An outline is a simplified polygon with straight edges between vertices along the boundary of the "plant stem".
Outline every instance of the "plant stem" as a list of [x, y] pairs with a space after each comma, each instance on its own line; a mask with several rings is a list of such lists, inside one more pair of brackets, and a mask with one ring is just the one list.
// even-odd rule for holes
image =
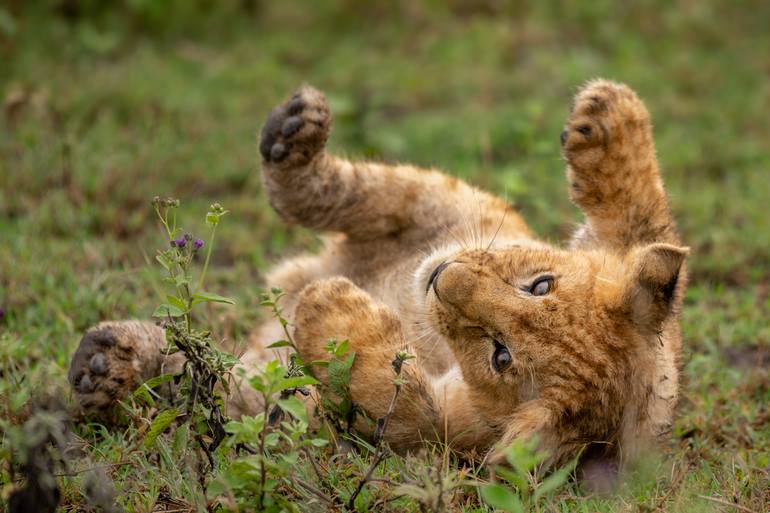
[[367, 482], [370, 481], [373, 473], [384, 457], [386, 452], [382, 443], [383, 438], [391, 417], [395, 409], [395, 405], [402, 386], [398, 380], [401, 374], [403, 360], [397, 355], [394, 361], [394, 368], [396, 371], [396, 376], [395, 389], [390, 404], [381, 424], [378, 419], [374, 442], [376, 449], [375, 456], [365, 475], [358, 484], [356, 489], [349, 499], [347, 506], [349, 510], [355, 510], [355, 500]]
[[260, 444], [259, 448], [260, 464], [260, 492], [258, 502], [258, 508], [261, 512], [264, 506], [265, 487], [266, 479], [266, 469], [265, 462], [266, 458], [264, 453], [266, 433], [268, 428], [268, 423], [267, 423], [269, 408], [269, 395], [263, 395], [265, 404], [264, 411], [264, 421], [263, 428], [260, 434]]
[[217, 224], [213, 224], [211, 234], [208, 246], [206, 258], [204, 264], [196, 290], [200, 291], [202, 288], [209, 264], [210, 259], [215, 238]]

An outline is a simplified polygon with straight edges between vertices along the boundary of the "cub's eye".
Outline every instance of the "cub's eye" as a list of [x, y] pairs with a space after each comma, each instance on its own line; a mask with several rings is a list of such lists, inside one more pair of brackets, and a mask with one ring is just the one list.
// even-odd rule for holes
[[550, 292], [553, 284], [553, 277], [549, 276], [538, 278], [529, 289], [529, 293], [534, 296], [541, 296], [545, 295]]
[[510, 366], [512, 362], [512, 357], [506, 346], [496, 340], [494, 342], [495, 350], [492, 359], [492, 367], [499, 373], [506, 371]]
[[591, 127], [588, 125], [583, 125], [576, 128], [578, 132], [587, 137], [591, 135], [592, 131]]

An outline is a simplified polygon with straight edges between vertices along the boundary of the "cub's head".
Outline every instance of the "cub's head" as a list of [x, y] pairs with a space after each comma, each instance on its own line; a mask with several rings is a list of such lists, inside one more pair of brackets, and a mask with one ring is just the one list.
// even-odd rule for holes
[[578, 414], [585, 402], [595, 402], [611, 409], [611, 403], [624, 400], [620, 392], [639, 366], [644, 366], [645, 354], [652, 355], [663, 326], [672, 315], [680, 270], [687, 250], [667, 244], [653, 244], [636, 248], [625, 256], [603, 251], [565, 251], [530, 242], [506, 244], [490, 250], [445, 250], [427, 258], [416, 275], [416, 286], [428, 324], [446, 339], [461, 367], [464, 378], [477, 393], [481, 409], [490, 415], [509, 415], [522, 402], [539, 397], [553, 402], [565, 415]]

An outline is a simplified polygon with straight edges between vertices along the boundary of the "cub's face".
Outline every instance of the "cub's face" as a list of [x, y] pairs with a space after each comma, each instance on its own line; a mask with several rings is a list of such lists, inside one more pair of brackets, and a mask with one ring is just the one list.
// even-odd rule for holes
[[424, 312], [431, 327], [446, 339], [461, 367], [465, 380], [488, 399], [493, 408], [504, 413], [524, 401], [550, 394], [557, 400], [570, 401], [569, 394], [606, 389], [608, 383], [622, 379], [638, 349], [655, 337], [669, 312], [679, 270], [685, 251], [665, 244], [654, 244], [622, 257], [605, 251], [565, 251], [534, 243], [514, 244], [496, 249], [445, 251], [426, 260], [417, 275]]

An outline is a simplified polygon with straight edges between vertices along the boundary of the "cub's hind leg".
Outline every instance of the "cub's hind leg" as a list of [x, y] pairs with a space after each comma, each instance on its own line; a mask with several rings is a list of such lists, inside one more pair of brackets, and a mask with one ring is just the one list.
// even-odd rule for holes
[[561, 137], [563, 155], [568, 163], [568, 175], [571, 199], [586, 213], [587, 221], [572, 243], [579, 247], [597, 245], [622, 250], [641, 244], [656, 242], [678, 243], [678, 238], [659, 171], [655, 150], [649, 113], [643, 103], [631, 89], [625, 85], [603, 80], [595, 80], [590, 82], [577, 93], [571, 113]]
[[87, 331], [72, 358], [68, 375], [68, 380], [73, 387], [83, 413], [103, 413], [118, 401], [126, 397], [142, 382], [163, 373], [178, 372], [184, 360], [181, 354], [165, 355], [166, 342], [164, 330], [150, 322], [130, 320], [103, 322]]

